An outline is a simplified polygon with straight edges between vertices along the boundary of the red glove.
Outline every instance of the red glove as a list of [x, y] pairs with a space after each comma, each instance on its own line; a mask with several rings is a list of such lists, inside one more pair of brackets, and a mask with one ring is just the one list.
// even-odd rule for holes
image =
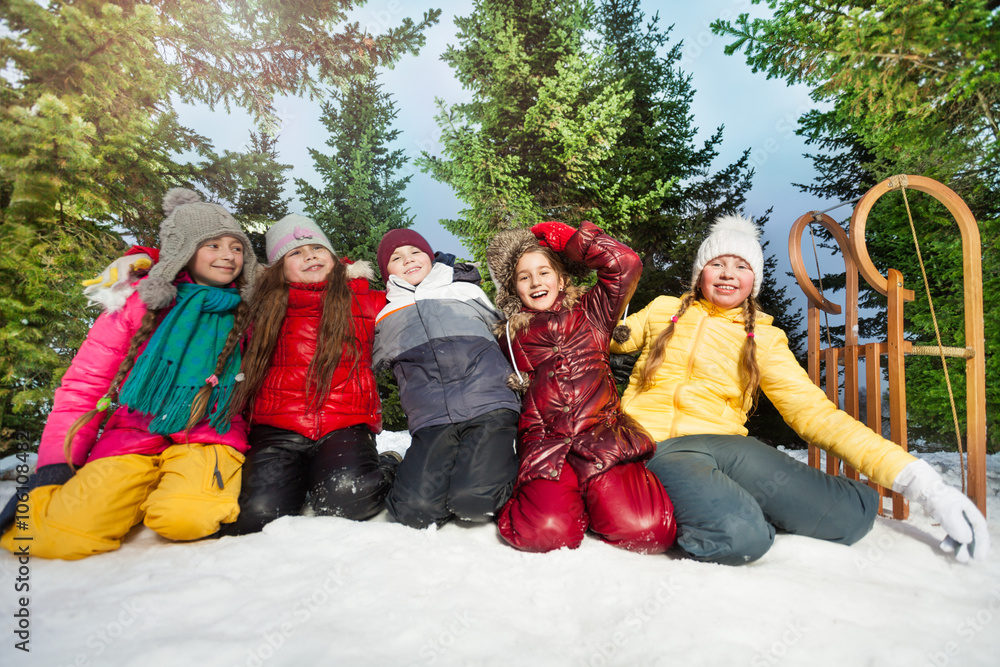
[[577, 230], [570, 226], [560, 222], [554, 221], [547, 221], [549, 222], [538, 223], [531, 228], [531, 232], [538, 238], [541, 245], [545, 245], [557, 252], [562, 252], [565, 248], [569, 240]]

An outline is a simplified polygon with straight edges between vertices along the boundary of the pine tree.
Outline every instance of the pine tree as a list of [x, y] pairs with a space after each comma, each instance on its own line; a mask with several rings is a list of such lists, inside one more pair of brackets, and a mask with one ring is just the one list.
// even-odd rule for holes
[[[0, 438], [36, 438], [57, 380], [84, 334], [88, 321], [77, 281], [91, 277], [123, 249], [122, 230], [142, 244], [155, 244], [162, 196], [171, 185], [202, 186], [214, 197], [232, 201], [253, 161], [235, 153], [214, 154], [209, 140], [180, 125], [173, 107], [176, 101], [207, 104], [210, 108], [240, 106], [262, 120], [272, 115], [271, 98], [277, 94], [316, 96], [325, 86], [336, 85], [374, 65], [387, 65], [422, 45], [424, 29], [438, 20], [440, 11], [429, 11], [418, 24], [408, 19], [382, 36], [364, 35], [356, 23], [340, 26], [354, 2], [321, 3], [256, 0], [241, 3], [62, 1], [7, 0], [0, 4], [0, 53], [5, 74], [0, 79], [0, 201], [0, 356]], [[200, 162], [181, 161], [180, 154], [195, 152]]]
[[445, 228], [464, 241], [477, 261], [484, 261], [486, 243], [499, 229], [528, 226], [544, 219], [556, 219], [573, 224], [588, 219], [610, 231], [625, 229], [631, 219], [642, 216], [656, 204], [660, 190], [638, 194], [623, 192], [609, 164], [615, 142], [621, 134], [629, 96], [618, 82], [603, 82], [598, 75], [597, 58], [585, 49], [583, 34], [593, 26], [590, 5], [576, 0], [530, 0], [516, 3], [509, 0], [475, 0], [471, 14], [457, 19], [459, 47], [449, 46], [442, 58], [455, 70], [455, 76], [473, 96], [469, 102], [450, 105], [439, 99], [442, 154], [424, 154], [416, 163], [436, 179], [451, 185], [467, 206], [458, 219], [441, 221]]
[[[643, 305], [662, 293], [679, 294], [687, 290], [695, 254], [712, 221], [721, 214], [740, 211], [750, 188], [753, 172], [748, 162], [749, 151], [745, 151], [739, 160], [712, 174], [712, 164], [718, 155], [723, 133], [721, 125], [699, 148], [693, 142], [697, 131], [690, 110], [694, 94], [691, 76], [678, 68], [683, 42], [669, 43], [670, 29], [660, 30], [658, 14], [646, 22], [638, 0], [605, 0], [597, 12], [597, 28], [607, 57], [600, 68], [604, 81], [620, 81], [631, 96], [626, 105], [628, 115], [622, 120], [622, 132], [613, 147], [608, 169], [620, 181], [620, 191], [635, 199], [645, 192], [662, 192], [647, 215], [634, 215], [623, 229], [615, 231], [643, 256], [644, 274], [632, 302]], [[757, 222], [764, 224], [766, 216]]]
[[[1000, 308], [995, 307], [1000, 261], [996, 239], [1000, 230], [1000, 132], [1000, 82], [995, 65], [1000, 56], [1000, 17], [996, 0], [836, 2], [824, 0], [807, 4], [771, 1], [773, 18], [752, 20], [742, 14], [734, 24], [721, 20], [712, 25], [717, 33], [735, 38], [726, 53], [744, 50], [753, 70], [812, 86], [812, 99], [833, 104], [831, 110], [807, 112], [801, 119], [798, 132], [821, 151], [812, 156], [819, 175], [812, 184], [798, 186], [819, 195], [846, 201], [860, 196], [874, 184], [894, 174], [919, 174], [939, 180], [955, 190], [971, 208], [981, 226], [987, 347], [995, 350], [1000, 343]], [[963, 346], [963, 301], [959, 233], [950, 215], [933, 198], [910, 192], [909, 201], [945, 346]], [[906, 306], [908, 339], [933, 342], [933, 328], [902, 195], [880, 198], [867, 229], [866, 244], [873, 262], [883, 274], [890, 267], [902, 270], [905, 285], [915, 290], [917, 299]], [[952, 448], [952, 420], [939, 360], [910, 357], [906, 371], [910, 433]], [[1000, 446], [996, 427], [1000, 392], [1000, 361], [987, 355], [987, 431], [991, 450]], [[859, 304], [881, 312], [858, 323], [861, 337], [885, 337], [885, 299], [862, 283]], [[950, 373], [959, 406], [964, 400], [964, 372]], [[843, 274], [822, 277], [826, 290], [841, 289], [845, 281]]]
[[835, 125], [849, 129], [875, 157], [872, 167], [875, 174], [916, 173], [945, 182], [966, 200], [977, 216], [1000, 214], [1000, 89], [996, 63], [1000, 57], [1000, 17], [997, 0], [884, 0], [849, 2], [822, 0], [808, 3], [768, 0], [774, 11], [773, 18], [752, 20], [744, 13], [733, 23], [720, 20], [712, 24], [713, 32], [735, 38], [726, 48], [728, 55], [744, 49], [750, 67], [790, 82], [810, 85], [814, 101], [832, 103]]
[[339, 254], [352, 259], [374, 262], [379, 241], [389, 229], [411, 227], [414, 218], [408, 214], [403, 193], [411, 177], [396, 178], [396, 174], [408, 160], [403, 150], [390, 148], [400, 133], [392, 125], [398, 113], [390, 94], [383, 92], [375, 71], [353, 80], [342, 90], [332, 92], [329, 101], [323, 104], [321, 120], [330, 134], [326, 144], [333, 152], [327, 156], [314, 148], [309, 150], [324, 186], [320, 190], [301, 179], [295, 180], [304, 209], [327, 234]]
[[264, 235], [269, 226], [289, 213], [288, 206], [292, 198], [282, 198], [287, 180], [284, 172], [290, 170], [292, 165], [278, 164], [277, 137], [263, 129], [256, 132], [251, 132], [250, 155], [257, 157], [258, 165], [254, 171], [251, 187], [242, 189], [238, 194], [233, 212], [248, 235], [259, 260], [266, 263], [266, 247]]

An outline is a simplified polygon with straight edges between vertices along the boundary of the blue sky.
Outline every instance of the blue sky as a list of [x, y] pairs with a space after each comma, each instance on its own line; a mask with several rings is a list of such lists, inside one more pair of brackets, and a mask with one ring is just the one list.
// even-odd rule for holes
[[[641, 6], [647, 18], [659, 12], [661, 28], [674, 24], [670, 42], [684, 41], [681, 69], [691, 74], [695, 93], [692, 109], [700, 143], [720, 125], [725, 125], [720, 154], [714, 168], [723, 168], [749, 147], [756, 172], [745, 212], [756, 217], [773, 205], [774, 210], [765, 233], [769, 254], [777, 255], [782, 284], [788, 284], [797, 308], [807, 304], [793, 280], [782, 277], [791, 270], [787, 254], [788, 233], [795, 219], [804, 213], [833, 205], [799, 192], [791, 183], [809, 183], [814, 173], [811, 162], [803, 156], [808, 149], [794, 132], [799, 115], [814, 106], [804, 86], [788, 87], [782, 80], [767, 80], [763, 74], [753, 74], [741, 54], [728, 57], [722, 52], [727, 40], [713, 34], [708, 26], [716, 18], [734, 19], [741, 11], [760, 16], [768, 10], [744, 0], [704, 0], [700, 2], [644, 1]], [[427, 43], [418, 57], [408, 57], [380, 77], [385, 90], [393, 94], [398, 109], [397, 126], [401, 131], [398, 143], [412, 158], [422, 151], [437, 152], [439, 131], [434, 121], [436, 96], [452, 103], [462, 101], [467, 93], [454, 81], [452, 70], [439, 59], [447, 44], [457, 45], [453, 17], [469, 15], [473, 4], [467, 0], [429, 0], [427, 4], [400, 0], [378, 0], [356, 10], [353, 16], [372, 32], [381, 32], [408, 16], [418, 20], [425, 8], [442, 8], [441, 21], [427, 32]], [[289, 175], [319, 185], [307, 148], [325, 149], [327, 134], [319, 120], [319, 102], [284, 97], [275, 102], [281, 123], [277, 146], [281, 161], [294, 166]], [[414, 228], [426, 237], [433, 248], [464, 254], [459, 242], [440, 226], [437, 220], [454, 217], [463, 206], [448, 186], [435, 181], [409, 164], [404, 173], [413, 173], [406, 195], [411, 214], [416, 216]], [[182, 121], [213, 139], [218, 149], [243, 150], [253, 126], [245, 114], [190, 108], [182, 112]], [[833, 214], [840, 219], [850, 214], [846, 206]], [[290, 208], [302, 213], [296, 200]]]

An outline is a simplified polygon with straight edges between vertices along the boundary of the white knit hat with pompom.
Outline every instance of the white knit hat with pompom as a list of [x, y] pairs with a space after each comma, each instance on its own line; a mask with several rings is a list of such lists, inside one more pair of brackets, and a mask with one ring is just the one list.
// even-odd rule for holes
[[764, 260], [762, 247], [759, 241], [760, 231], [753, 221], [737, 214], [719, 216], [713, 224], [709, 235], [702, 243], [696, 256], [692, 274], [692, 285], [696, 285], [703, 269], [707, 263], [719, 256], [730, 255], [737, 256], [750, 263], [754, 276], [752, 296], [756, 297], [759, 293], [762, 281]]
[[231, 236], [239, 240], [244, 246], [244, 263], [242, 273], [245, 277], [244, 297], [252, 287], [257, 265], [250, 241], [236, 220], [220, 205], [203, 202], [196, 192], [183, 188], [173, 188], [166, 193], [163, 202], [163, 210], [166, 217], [160, 225], [160, 253], [159, 260], [150, 271], [147, 279], [140, 282], [139, 289], [140, 297], [147, 306], [154, 309], [166, 307], [176, 296], [176, 290], [172, 283], [178, 273], [186, 266], [203, 242], [223, 236]]

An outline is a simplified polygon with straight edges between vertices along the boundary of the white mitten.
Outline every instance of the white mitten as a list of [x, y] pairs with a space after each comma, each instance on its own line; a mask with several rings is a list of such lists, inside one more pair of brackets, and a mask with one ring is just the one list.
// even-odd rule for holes
[[897, 476], [892, 485], [893, 491], [899, 492], [909, 501], [923, 506], [925, 512], [939, 523], [948, 535], [940, 546], [945, 552], [954, 553], [958, 562], [967, 562], [970, 557], [978, 561], [985, 561], [989, 548], [989, 535], [985, 518], [973, 502], [958, 490], [945, 484], [941, 477], [926, 461], [918, 460], [907, 465]]
[[148, 271], [153, 264], [151, 257], [145, 254], [132, 254], [117, 259], [107, 266], [99, 275], [94, 278], [83, 282], [84, 288], [83, 293], [91, 303], [103, 305], [107, 312], [114, 312], [120, 309], [128, 298], [135, 290], [133, 283]]

